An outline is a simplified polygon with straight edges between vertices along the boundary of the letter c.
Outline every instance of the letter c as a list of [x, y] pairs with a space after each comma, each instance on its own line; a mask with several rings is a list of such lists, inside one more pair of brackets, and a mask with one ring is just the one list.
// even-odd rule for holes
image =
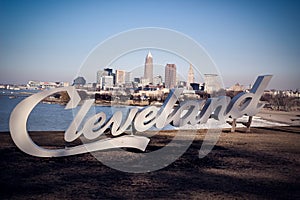
[[74, 86], [68, 86], [70, 87], [57, 88], [49, 90], [34, 94], [20, 102], [11, 113], [10, 119], [9, 123], [11, 136], [16, 146], [26, 153], [34, 156], [45, 157], [59, 156], [65, 153], [64, 149], [50, 150], [40, 147], [33, 142], [29, 135], [27, 131], [27, 127], [26, 126], [28, 117], [31, 112], [37, 104], [45, 98], [49, 96], [58, 92], [67, 91], [71, 99], [66, 106], [65, 109], [69, 109], [74, 108], [77, 106], [81, 99]]

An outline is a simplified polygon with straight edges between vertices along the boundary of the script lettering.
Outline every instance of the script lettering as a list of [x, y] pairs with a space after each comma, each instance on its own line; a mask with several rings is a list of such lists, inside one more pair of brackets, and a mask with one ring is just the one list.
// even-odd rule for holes
[[147, 130], [153, 126], [156, 122], [157, 108], [153, 106], [150, 106], [144, 109], [140, 112], [137, 115], [134, 122], [134, 127], [137, 131], [142, 132]]
[[137, 108], [130, 108], [126, 117], [121, 111], [116, 111], [108, 120], [106, 113], [102, 112], [96, 114], [88, 119], [83, 123], [84, 119], [94, 102], [94, 100], [85, 100], [65, 133], [64, 138], [66, 142], [72, 142], [82, 135], [89, 140], [93, 140], [99, 137], [109, 128], [111, 128], [111, 134], [115, 137], [64, 149], [46, 149], [35, 144], [28, 134], [26, 125], [29, 115], [36, 105], [45, 98], [58, 92], [67, 91], [71, 99], [66, 106], [65, 109], [75, 108], [81, 100], [79, 95], [74, 87], [58, 88], [41, 92], [33, 95], [25, 99], [18, 104], [13, 111], [10, 117], [10, 133], [15, 144], [23, 151], [31, 155], [42, 157], [56, 157], [72, 155], [101, 150], [114, 148], [125, 147], [136, 148], [144, 151], [149, 143], [150, 139], [146, 137], [133, 135], [129, 135], [119, 136], [131, 127], [140, 132], [144, 132], [154, 126], [159, 129], [164, 128], [167, 124], [171, 124], [176, 127], [180, 127], [189, 124], [193, 125], [206, 123], [209, 118], [213, 118], [223, 123], [227, 117], [238, 118], [244, 115], [253, 116], [262, 108], [264, 104], [259, 102], [260, 98], [272, 77], [270, 74], [263, 76], [259, 76], [249, 93], [243, 92], [232, 98], [225, 96], [196, 101], [194, 100], [188, 100], [175, 107], [176, 102], [184, 89], [175, 89], [171, 91], [166, 100], [160, 109], [153, 106], [149, 106], [140, 110]]
[[233, 98], [228, 106], [227, 111], [227, 115], [229, 115], [233, 118], [239, 118], [243, 116], [245, 114], [249, 116], [253, 116], [257, 113], [258, 113], [260, 109], [264, 106], [264, 104], [259, 102], [259, 100], [265, 89], [270, 81], [272, 77], [273, 76], [267, 75], [265, 76], [259, 76], [256, 81], [249, 93], [244, 92], [240, 93], [234, 97]]

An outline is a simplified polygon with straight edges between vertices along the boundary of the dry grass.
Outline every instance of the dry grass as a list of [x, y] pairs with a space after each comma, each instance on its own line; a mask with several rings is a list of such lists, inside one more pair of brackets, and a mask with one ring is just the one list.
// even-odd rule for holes
[[[40, 158], [29, 156], [22, 152], [13, 144], [8, 133], [0, 133], [0, 153], [1, 157], [0, 166], [0, 199], [7, 199], [119, 199], [151, 199], [155, 198], [166, 199], [233, 199], [300, 199], [300, 127], [275, 127], [273, 128], [252, 128], [251, 133], [244, 133], [241, 128], [235, 133], [223, 132], [216, 146], [205, 158], [199, 160], [198, 153], [201, 146], [205, 131], [199, 131], [194, 141], [185, 154], [166, 168], [149, 173], [135, 174], [121, 172], [110, 168], [102, 164], [90, 154], [86, 154], [60, 158]], [[43, 145], [52, 147], [54, 143], [60, 147], [65, 145], [62, 139], [63, 134], [58, 132], [47, 133], [43, 132], [32, 133], [34, 140]], [[174, 132], [166, 131], [152, 138], [147, 151], [153, 151], [160, 148], [172, 139]]]

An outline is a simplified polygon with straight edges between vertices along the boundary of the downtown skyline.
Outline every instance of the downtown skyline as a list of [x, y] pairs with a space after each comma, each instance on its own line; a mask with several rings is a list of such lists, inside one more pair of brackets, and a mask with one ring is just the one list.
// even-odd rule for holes
[[[298, 76], [300, 70], [299, 65], [299, 41], [300, 29], [299, 24], [298, 3], [279, 1], [225, 1], [154, 1], [150, 2], [132, 1], [112, 1], [108, 2], [94, 1], [7, 1], [0, 0], [1, 30], [0, 83], [25, 83], [29, 80], [42, 80], [71, 82], [76, 77], [82, 63], [92, 49], [100, 43], [111, 36], [127, 30], [144, 27], [160, 27], [175, 30], [187, 35], [203, 46], [218, 67], [226, 88], [238, 82], [244, 85], [251, 84], [259, 74], [274, 74], [269, 89], [295, 89], [300, 88], [300, 84]], [[165, 58], [163, 54], [156, 54], [154, 63], [164, 65], [168, 63], [175, 63], [178, 68], [185, 67], [187, 74], [189, 63], [179, 62], [171, 57]], [[140, 52], [142, 56], [124, 63], [117, 63], [117, 66], [131, 67], [144, 64], [144, 52]], [[150, 11], [145, 15], [145, 7]]]
[[[183, 86], [189, 88], [190, 83], [194, 83], [196, 84], [192, 65], [190, 63], [190, 68], [188, 74], [188, 76], [184, 76], [179, 74], [176, 69], [176, 64], [172, 64], [168, 63], [164, 65], [166, 66], [155, 64], [154, 66], [152, 61], [156, 59], [152, 55], [150, 49], [145, 58], [145, 62], [144, 66], [137, 67], [131, 71], [122, 70], [117, 67], [108, 68], [104, 68], [97, 71], [96, 80], [97, 84], [100, 84], [100, 89], [107, 84], [109, 85], [108, 88], [115, 86], [128, 87], [128, 83], [130, 88], [134, 82], [138, 86], [142, 87], [151, 85], [150, 86], [154, 87], [158, 86], [159, 88], [164, 85], [167, 88], [171, 89], [179, 86]], [[110, 82], [106, 82], [106, 78], [111, 78]], [[155, 71], [155, 74], [152, 72]]]

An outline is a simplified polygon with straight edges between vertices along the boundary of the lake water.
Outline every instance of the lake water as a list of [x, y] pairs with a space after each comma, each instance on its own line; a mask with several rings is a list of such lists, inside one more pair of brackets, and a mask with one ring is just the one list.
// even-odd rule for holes
[[[27, 122], [27, 126], [29, 131], [40, 130], [64, 130], [68, 127], [68, 122], [71, 122], [73, 114], [71, 110], [64, 110], [64, 106], [56, 104], [47, 104], [39, 103], [36, 107], [31, 113]], [[27, 97], [16, 94], [17, 98], [9, 98], [10, 96], [2, 93], [0, 96], [0, 130], [1, 132], [5, 131], [9, 131], [9, 118], [11, 113], [16, 105], [21, 101]]]

